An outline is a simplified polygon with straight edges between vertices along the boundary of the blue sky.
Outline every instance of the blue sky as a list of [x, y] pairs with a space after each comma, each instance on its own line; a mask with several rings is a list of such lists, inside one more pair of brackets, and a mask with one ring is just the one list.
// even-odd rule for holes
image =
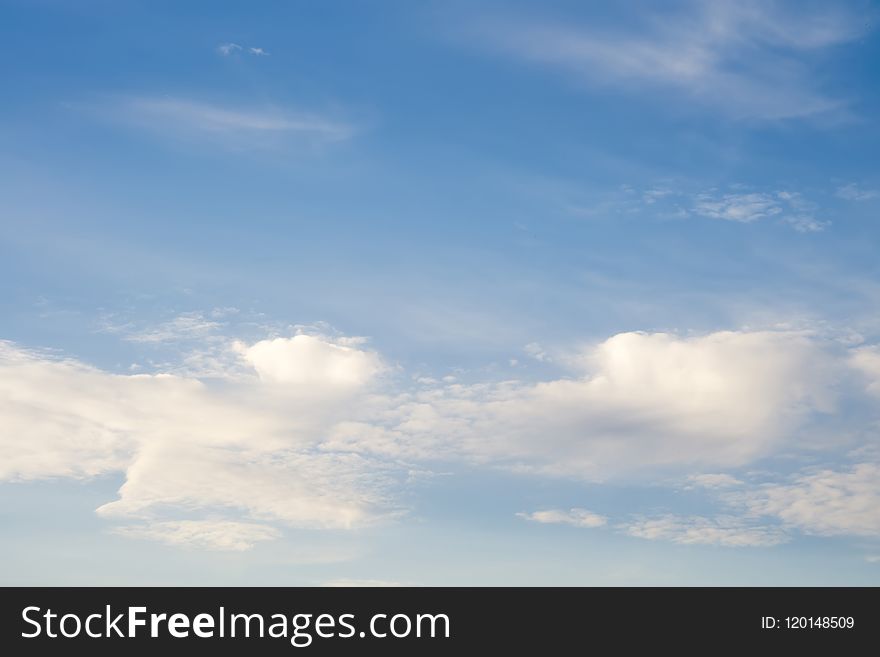
[[217, 3], [4, 1], [0, 2], [3, 94], [0, 106], [0, 581], [9, 584], [835, 584], [880, 584], [880, 265], [877, 5], [870, 3], [641, 3], [507, 2]]

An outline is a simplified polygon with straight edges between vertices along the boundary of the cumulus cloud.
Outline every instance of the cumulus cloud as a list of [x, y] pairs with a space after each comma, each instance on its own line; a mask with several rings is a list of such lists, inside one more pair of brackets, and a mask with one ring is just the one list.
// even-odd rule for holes
[[[164, 396], [172, 397], [181, 393], [186, 384], [167, 377], [114, 376], [70, 359], [55, 358], [21, 349], [8, 342], [0, 342], [0, 416], [3, 428], [0, 434], [0, 480], [24, 480], [53, 477], [85, 478], [123, 469], [128, 464], [133, 446], [130, 429], [143, 413], [149, 415], [151, 402]], [[131, 404], [136, 399], [143, 403]]]
[[[98, 508], [99, 515], [126, 528], [122, 533], [183, 545], [198, 526], [186, 522], [211, 518], [212, 545], [237, 550], [270, 538], [278, 527], [333, 529], [362, 527], [400, 515], [398, 495], [413, 469], [439, 462], [455, 462], [597, 481], [638, 474], [709, 472], [689, 478], [690, 486], [727, 490], [741, 482], [714, 469], [739, 466], [795, 446], [791, 439], [814, 415], [835, 410], [835, 382], [846, 372], [874, 372], [875, 353], [865, 346], [845, 351], [809, 334], [789, 331], [726, 331], [694, 336], [659, 333], [621, 333], [559, 360], [571, 368], [566, 376], [534, 382], [461, 383], [454, 379], [393, 377], [383, 359], [362, 340], [304, 333], [247, 343], [225, 340], [219, 364], [231, 373], [222, 379], [178, 374], [116, 374], [69, 359], [0, 342], [0, 480], [15, 481], [57, 477], [87, 478], [120, 471], [126, 475], [117, 497]], [[871, 527], [870, 470], [861, 469], [847, 477], [805, 478], [747, 499], [748, 513], [777, 516], [785, 525], [809, 527], [796, 497], [833, 493], [853, 520], [849, 527]], [[529, 521], [599, 526], [605, 518], [576, 507], [567, 511], [552, 509], [520, 514]], [[701, 535], [713, 534], [732, 544], [734, 529], [754, 538], [754, 527], [733, 527], [726, 521], [699, 525]], [[828, 527], [845, 527], [831, 502], [820, 510]], [[654, 524], [632, 530], [644, 535]]]
[[251, 346], [239, 346], [245, 358], [255, 369], [263, 381], [304, 386], [322, 386], [359, 387], [370, 381], [385, 368], [378, 354], [360, 349], [355, 345], [331, 342], [311, 335], [301, 334], [290, 338], [279, 338], [261, 341]]
[[661, 540], [688, 545], [714, 545], [726, 547], [767, 547], [777, 545], [788, 540], [787, 534], [777, 527], [755, 525], [733, 516], [722, 516], [715, 518], [696, 516], [684, 516], [666, 515], [656, 518], [643, 518], [624, 526], [625, 532], [631, 536], [652, 540]]
[[669, 334], [622, 333], [587, 350], [579, 359], [585, 370], [578, 376], [535, 383], [453, 384], [402, 395], [397, 405], [363, 421], [339, 423], [327, 441], [336, 448], [411, 458], [469, 459], [478, 462], [491, 462], [513, 468], [599, 480], [645, 468], [742, 464], [773, 451], [807, 414], [833, 410], [834, 398], [829, 383], [833, 362], [810, 336], [785, 332], [722, 332], [696, 337], [681, 337]]
[[606, 517], [581, 508], [573, 508], [568, 510], [549, 510], [537, 511], [529, 513], [523, 512], [516, 514], [520, 517], [535, 522], [547, 524], [565, 524], [577, 527], [590, 528], [600, 527], [607, 524], [607, 519]]
[[[352, 409], [351, 384], [366, 382], [365, 363], [375, 362], [368, 351], [360, 361], [351, 346], [315, 338], [295, 343], [308, 345], [305, 351], [284, 351], [286, 371], [295, 371], [299, 381], [322, 384], [302, 389], [267, 389], [258, 376], [220, 385], [174, 375], [123, 375], [106, 372], [78, 362], [21, 349], [9, 343], [0, 343], [0, 415], [4, 429], [0, 439], [0, 479], [13, 480], [66, 477], [84, 478], [122, 470], [126, 477], [117, 499], [97, 509], [100, 515], [117, 520], [144, 519], [146, 526], [125, 531], [166, 538], [172, 528], [177, 541], [194, 525], [161, 524], [181, 512], [228, 512], [294, 527], [317, 528], [351, 528], [371, 523], [391, 513], [387, 491], [391, 481], [386, 465], [359, 454], [337, 453], [321, 447], [321, 436]], [[305, 361], [297, 365], [289, 361], [300, 355]], [[302, 374], [309, 366], [319, 371]], [[260, 353], [260, 342], [250, 347]], [[324, 349], [330, 356], [316, 358]]]
[[681, 9], [654, 13], [643, 22], [601, 27], [546, 21], [533, 17], [526, 21], [491, 20], [479, 37], [495, 49], [566, 71], [594, 85], [614, 87], [641, 93], [650, 90], [665, 92], [667, 97], [698, 103], [737, 119], [781, 120], [840, 112], [846, 104], [820, 90], [802, 56], [806, 51], [815, 55], [832, 46], [855, 40], [864, 29], [859, 18], [840, 7], [811, 9], [792, 4], [749, 2], [711, 2], [686, 4]]
[[852, 366], [863, 374], [867, 381], [867, 389], [870, 393], [880, 396], [880, 348], [873, 346], [866, 346], [854, 350], [851, 359]]

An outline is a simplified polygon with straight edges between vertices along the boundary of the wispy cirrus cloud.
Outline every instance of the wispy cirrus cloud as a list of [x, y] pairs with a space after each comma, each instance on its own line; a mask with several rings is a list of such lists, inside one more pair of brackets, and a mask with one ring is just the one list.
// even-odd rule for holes
[[859, 462], [846, 467], [819, 469], [813, 468], [769, 482], [749, 483], [725, 474], [701, 475], [689, 478], [695, 485], [713, 490], [725, 513], [714, 517], [665, 515], [652, 517], [638, 517], [633, 521], [619, 525], [630, 536], [688, 544], [714, 544], [734, 547], [769, 546], [790, 540], [798, 533], [822, 536], [844, 536], [880, 539], [880, 464], [873, 462]]
[[[812, 197], [801, 192], [770, 187], [756, 187], [740, 184], [732, 184], [722, 188], [701, 186], [694, 182], [676, 185], [650, 186], [640, 189], [630, 185], [622, 185], [609, 193], [603, 193], [599, 201], [591, 204], [565, 202], [563, 206], [572, 214], [583, 217], [598, 218], [617, 216], [634, 217], [652, 217], [665, 220], [679, 220], [698, 217], [743, 224], [749, 224], [761, 222], [787, 226], [800, 233], [816, 233], [828, 229], [833, 223], [828, 217], [832, 211], [825, 205], [820, 206]], [[827, 190], [818, 190], [817, 195], [828, 197]]]
[[[141, 331], [126, 332], [123, 336], [125, 340], [144, 343], [178, 342], [185, 340], [202, 340], [220, 328], [221, 323], [207, 318], [201, 313], [195, 312], [181, 314], [168, 321]], [[104, 330], [112, 331], [115, 327], [108, 327]]]
[[233, 42], [227, 42], [219, 45], [216, 50], [221, 56], [228, 57], [237, 53], [245, 53], [257, 56], [268, 56], [270, 53], [263, 48], [250, 46], [246, 47]]
[[220, 44], [217, 48], [217, 52], [224, 56], [228, 56], [236, 52], [242, 51], [242, 46], [236, 43], [230, 42]]
[[831, 221], [816, 219], [815, 217], [807, 215], [794, 215], [784, 217], [784, 221], [792, 227], [795, 231], [803, 233], [812, 233], [821, 232], [831, 225]]
[[865, 189], [855, 183], [850, 183], [845, 185], [838, 187], [836, 191], [836, 196], [849, 201], [868, 201], [880, 197], [880, 191], [873, 189]]
[[693, 199], [691, 212], [699, 216], [741, 223], [751, 223], [763, 220], [775, 219], [790, 226], [798, 232], [805, 233], [821, 232], [831, 225], [831, 221], [817, 218], [818, 207], [798, 193], [782, 190], [771, 192], [740, 191], [720, 193], [715, 190], [698, 193]]
[[102, 118], [138, 129], [145, 130], [164, 138], [192, 142], [206, 142], [238, 150], [255, 149], [273, 149], [292, 144], [321, 144], [344, 141], [353, 136], [356, 128], [350, 123], [316, 113], [271, 106], [246, 106], [221, 104], [175, 96], [126, 96], [106, 98], [103, 102], [84, 105], [85, 109]]
[[622, 527], [627, 534], [634, 537], [651, 540], [662, 540], [687, 545], [714, 545], [726, 547], [770, 547], [790, 540], [785, 532], [776, 527], [759, 525], [735, 516], [722, 516], [714, 517], [665, 515], [660, 517], [638, 519]]
[[736, 119], [781, 120], [844, 112], [847, 103], [816, 85], [816, 77], [799, 54], [820, 55], [832, 47], [855, 40], [865, 28], [858, 15], [841, 6], [805, 7], [797, 3], [719, 2], [687, 2], [652, 13], [643, 11], [629, 14], [643, 16], [643, 20], [609, 24], [604, 27], [549, 21], [534, 17], [520, 22], [502, 19], [488, 20], [479, 36], [489, 46], [506, 53], [565, 71], [593, 85], [624, 89], [637, 94], [652, 90], [668, 98], [699, 104]]
[[839, 535], [880, 537], [880, 464], [867, 462], [855, 464], [846, 469], [824, 469], [797, 475], [789, 482], [767, 484], [754, 491], [732, 497], [732, 502], [742, 504], [749, 513], [756, 516], [773, 516], [787, 526], [809, 534], [828, 536]]

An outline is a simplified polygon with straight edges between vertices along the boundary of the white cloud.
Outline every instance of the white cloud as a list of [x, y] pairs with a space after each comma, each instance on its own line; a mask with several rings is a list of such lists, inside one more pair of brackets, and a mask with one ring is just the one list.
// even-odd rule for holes
[[282, 447], [276, 438], [276, 446], [241, 444], [225, 448], [202, 444], [173, 444], [143, 445], [126, 471], [126, 480], [119, 492], [119, 499], [97, 508], [99, 515], [108, 518], [148, 517], [176, 510], [215, 510], [246, 513], [250, 518], [281, 523], [292, 527], [320, 529], [348, 529], [372, 523], [379, 517], [383, 501], [381, 490], [383, 465], [350, 455], [323, 454]]
[[277, 539], [281, 533], [273, 527], [254, 523], [229, 521], [203, 520], [186, 520], [157, 522], [151, 524], [123, 526], [113, 529], [114, 533], [131, 538], [155, 540], [172, 546], [211, 550], [234, 551], [250, 550], [258, 542]]
[[451, 385], [401, 395], [397, 404], [358, 421], [338, 423], [327, 440], [335, 448], [411, 458], [466, 459], [519, 469], [600, 480], [636, 470], [701, 465], [736, 466], [773, 452], [808, 414], [833, 410], [832, 371], [836, 364], [810, 336], [789, 332], [721, 332], [687, 339], [669, 334], [622, 333], [587, 350], [580, 359], [585, 365], [579, 376], [530, 384], [513, 381], [496, 384]]
[[[178, 539], [195, 525], [163, 524], [179, 513], [245, 514], [247, 519], [305, 528], [351, 528], [373, 523], [394, 512], [387, 491], [393, 480], [386, 464], [357, 454], [335, 452], [320, 445], [323, 434], [357, 405], [349, 387], [365, 375], [362, 362], [374, 362], [368, 351], [361, 362], [352, 346], [345, 347], [355, 378], [350, 377], [333, 358], [315, 358], [313, 353], [340, 345], [315, 339], [309, 343], [312, 352], [287, 352], [286, 368], [297, 371], [301, 381], [328, 383], [295, 390], [261, 383], [255, 371], [250, 378], [211, 384], [177, 375], [115, 375], [69, 359], [63, 360], [0, 343], [0, 416], [4, 430], [0, 436], [0, 480], [19, 480], [62, 477], [84, 478], [123, 470], [126, 478], [117, 499], [99, 508], [101, 516], [122, 521], [137, 517], [149, 526], [125, 531], [164, 537], [173, 527]], [[299, 355], [307, 360], [298, 366], [292, 361]], [[319, 372], [303, 373], [306, 367], [318, 368]]]
[[654, 188], [645, 191], [643, 194], [643, 202], [648, 205], [653, 205], [659, 200], [674, 194], [672, 190], [664, 188]]
[[867, 391], [875, 395], [880, 396], [880, 347], [874, 346], [867, 346], [855, 349], [852, 354], [850, 362], [853, 367], [864, 375], [868, 382]]
[[592, 83], [643, 92], [650, 87], [674, 97], [712, 107], [733, 118], [773, 120], [795, 118], [840, 111], [844, 103], [822, 92], [815, 84], [815, 77], [799, 55], [807, 51], [814, 55], [829, 47], [856, 39], [864, 29], [859, 18], [835, 6], [814, 10], [797, 5], [753, 2], [709, 2], [686, 4], [683, 11], [666, 10], [648, 15], [621, 30], [619, 26], [590, 27], [546, 22], [534, 18], [519, 22], [494, 20], [480, 36], [492, 46], [519, 57], [560, 68]]
[[840, 198], [851, 201], [865, 201], [880, 197], [880, 193], [876, 190], [867, 190], [863, 189], [855, 183], [849, 183], [838, 188], [835, 193]]
[[744, 483], [740, 480], [728, 474], [719, 473], [717, 474], [699, 474], [688, 477], [688, 481], [695, 487], [713, 489], [729, 488], [739, 486]]
[[217, 48], [217, 52], [221, 55], [225, 57], [232, 55], [239, 52], [245, 52], [251, 55], [258, 56], [268, 56], [270, 53], [260, 47], [244, 47], [236, 43], [230, 42], [220, 44]]
[[[690, 477], [689, 484], [739, 495], [749, 513], [775, 516], [785, 524], [821, 533], [854, 529], [865, 534], [878, 528], [877, 467], [863, 466], [852, 473], [812, 475], [750, 495], [726, 490], [741, 483], [729, 475], [712, 473], [715, 468], [740, 466], [797, 445], [793, 439], [814, 414], [834, 411], [836, 381], [855, 372], [869, 373], [869, 386], [880, 377], [873, 348], [829, 345], [811, 334], [788, 331], [727, 331], [687, 337], [662, 333], [621, 333], [585, 349], [575, 358], [565, 359], [574, 375], [537, 382], [460, 383], [454, 378], [426, 377], [417, 382], [387, 376], [385, 362], [360, 339], [305, 334], [244, 344], [222, 339], [217, 364], [229, 374], [219, 379], [167, 374], [115, 374], [74, 361], [0, 342], [0, 480], [12, 481], [59, 477], [86, 478], [113, 472], [126, 473], [119, 495], [98, 509], [100, 516], [128, 527], [121, 532], [183, 545], [197, 526], [185, 522], [210, 519], [216, 530], [215, 545], [250, 544], [243, 530], [255, 524], [271, 528], [345, 529], [369, 525], [400, 514], [395, 493], [414, 470], [443, 460], [598, 481], [640, 473], [682, 476], [698, 467], [704, 473]], [[531, 521], [597, 526], [605, 519], [584, 509], [549, 510], [520, 514]], [[733, 527], [727, 520], [697, 523], [700, 536], [718, 536], [717, 541], [757, 540], [754, 527]], [[659, 531], [658, 526], [641, 524], [633, 532]], [[818, 517], [807, 518], [802, 496]], [[270, 538], [270, 530], [250, 535]]]
[[860, 463], [845, 471], [825, 470], [796, 477], [791, 484], [771, 484], [738, 498], [752, 515], [775, 516], [787, 526], [796, 528], [808, 534], [825, 535], [850, 535], [876, 537], [880, 535], [880, 465], [872, 463]]
[[166, 377], [120, 376], [105, 373], [72, 360], [57, 358], [20, 349], [7, 342], [0, 342], [0, 416], [3, 429], [0, 435], [0, 480], [25, 480], [50, 477], [86, 478], [125, 468], [129, 461], [133, 445], [129, 430], [140, 414], [129, 414], [131, 399], [142, 398], [147, 402], [153, 394], [173, 396], [184, 392], [185, 383]]
[[762, 193], [739, 193], [725, 194], [719, 197], [705, 193], [697, 196], [695, 201], [694, 210], [697, 214], [712, 218], [744, 223], [748, 223], [776, 215], [782, 213], [782, 208], [777, 200], [773, 195]]
[[796, 215], [794, 216], [785, 217], [785, 222], [792, 226], [797, 232], [806, 233], [822, 232], [831, 225], [831, 221], [820, 220], [808, 215]]
[[176, 342], [187, 340], [202, 339], [218, 330], [222, 326], [218, 322], [206, 319], [200, 312], [191, 312], [182, 314], [166, 322], [142, 331], [137, 331], [125, 334], [124, 339], [129, 341], [145, 343]]
[[573, 508], [567, 511], [565, 510], [549, 510], [537, 511], [529, 513], [522, 512], [516, 515], [530, 521], [547, 524], [565, 524], [585, 528], [594, 528], [603, 526], [607, 524], [607, 518], [603, 516], [581, 508]]
[[710, 518], [699, 516], [684, 516], [666, 515], [656, 518], [642, 518], [623, 527], [626, 533], [635, 537], [652, 540], [660, 540], [689, 545], [714, 545], [726, 547], [765, 547], [777, 545], [788, 540], [787, 535], [778, 528], [750, 524], [740, 518], [729, 516]]
[[224, 56], [228, 56], [238, 51], [242, 51], [242, 46], [231, 42], [220, 44], [217, 48], [218, 53]]
[[276, 107], [246, 107], [215, 104], [173, 96], [135, 96], [113, 99], [94, 109], [97, 113], [118, 121], [168, 137], [180, 140], [209, 140], [235, 149], [258, 148], [277, 148], [282, 139], [297, 139], [317, 143], [336, 142], [350, 138], [354, 131], [350, 124], [313, 113], [293, 111]]
[[774, 193], [764, 192], [736, 192], [721, 194], [713, 192], [705, 192], [694, 196], [692, 211], [699, 216], [742, 223], [749, 223], [774, 217], [778, 217], [798, 232], [805, 233], [821, 232], [831, 225], [830, 221], [817, 219], [814, 215], [816, 206], [797, 193], [786, 191], [778, 191]]
[[523, 348], [524, 352], [532, 358], [540, 362], [549, 362], [553, 360], [546, 352], [540, 344], [536, 343], [529, 343]]
[[273, 383], [306, 386], [322, 386], [359, 387], [369, 382], [386, 368], [377, 353], [362, 350], [348, 344], [335, 343], [323, 338], [305, 334], [301, 334], [290, 338], [279, 338], [261, 341], [249, 347], [240, 347], [244, 357], [256, 370], [262, 380]]

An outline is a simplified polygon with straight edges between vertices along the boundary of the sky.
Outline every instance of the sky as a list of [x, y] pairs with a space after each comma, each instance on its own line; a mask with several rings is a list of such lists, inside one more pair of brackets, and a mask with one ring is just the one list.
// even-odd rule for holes
[[880, 50], [877, 3], [868, 2], [309, 2], [230, 2], [0, 0], [0, 583], [8, 585], [880, 585]]

